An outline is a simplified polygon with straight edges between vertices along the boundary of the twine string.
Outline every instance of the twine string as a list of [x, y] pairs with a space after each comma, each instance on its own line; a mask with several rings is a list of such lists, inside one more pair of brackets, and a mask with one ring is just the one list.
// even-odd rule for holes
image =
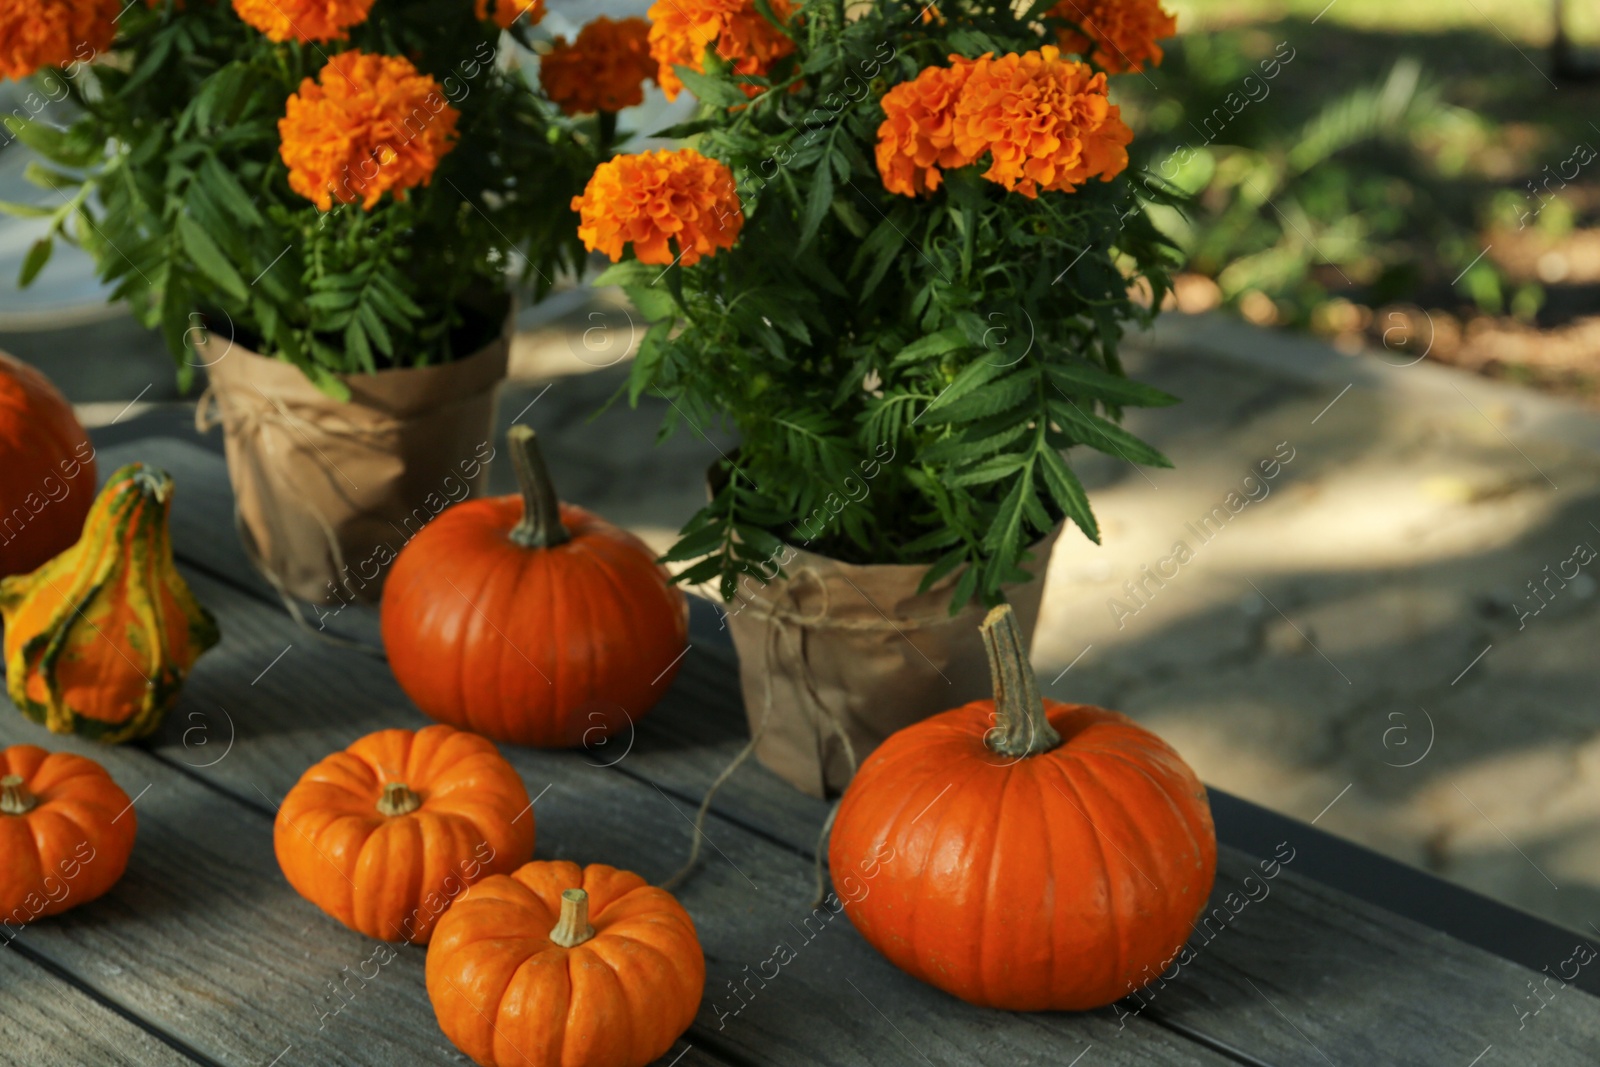
[[[827, 584], [814, 568], [807, 566], [798, 569], [784, 588], [779, 600], [793, 600], [802, 581], [809, 579], [822, 591], [821, 609], [809, 614], [785, 608], [778, 602], [769, 602], [770, 610], [757, 615], [771, 621], [763, 650], [763, 672], [765, 679], [765, 693], [762, 711], [749, 740], [716, 777], [701, 802], [694, 821], [694, 832], [687, 860], [679, 870], [662, 884], [662, 888], [671, 889], [686, 882], [699, 860], [706, 819], [716, 794], [757, 749], [770, 723], [774, 697], [774, 679], [781, 654], [780, 643], [787, 636], [794, 642], [794, 656], [807, 678], [804, 632], [806, 627], [826, 622], [830, 603]], [[844, 740], [853, 771], [854, 753], [837, 715], [827, 709], [807, 681], [806, 697]], [[817, 876], [820, 884], [820, 867]]]

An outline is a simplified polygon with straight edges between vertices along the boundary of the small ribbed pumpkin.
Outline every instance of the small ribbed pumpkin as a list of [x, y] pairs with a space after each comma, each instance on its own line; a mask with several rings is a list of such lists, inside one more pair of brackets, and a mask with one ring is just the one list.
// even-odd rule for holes
[[829, 861], [835, 884], [865, 883], [868, 892], [843, 906], [860, 933], [901, 970], [973, 1004], [1010, 1010], [1085, 1010], [1109, 1004], [1150, 982], [1178, 954], [1211, 890], [1216, 867], [1216, 841], [1205, 788], [1167, 743], [1115, 711], [1042, 701], [1012, 609], [1004, 604], [990, 613], [981, 627], [989, 654], [996, 696], [945, 712], [891, 735], [863, 764], [842, 799], [832, 833]]
[[513, 870], [533, 857], [536, 823], [526, 790], [516, 771], [486, 738], [437, 724], [418, 731], [391, 729], [372, 733], [310, 767], [284, 799], [274, 825], [274, 846], [280, 867], [295, 891], [347, 926], [376, 939], [427, 944], [439, 917], [469, 885], [489, 875]]
[[94, 497], [95, 473], [94, 448], [68, 402], [41, 372], [0, 351], [0, 510], [0, 577], [30, 572], [77, 541]]
[[134, 462], [115, 472], [97, 497], [76, 544], [31, 573], [0, 580], [0, 609], [5, 621], [4, 643], [9, 697], [20, 709], [55, 733], [75, 733], [105, 742], [119, 742], [152, 734], [176, 700], [183, 683], [198, 657], [220, 639], [214, 618], [200, 606], [174, 564], [168, 519], [174, 483], [166, 472]]
[[137, 816], [128, 796], [98, 763], [74, 754], [52, 753], [33, 745], [15, 745], [0, 751], [0, 922], [18, 925], [75, 908], [106, 893], [123, 875], [137, 834]]
[[560, 861], [530, 863], [512, 873], [488, 878], [472, 887], [440, 920], [426, 958], [426, 987], [441, 1029], [456, 1047], [484, 1067], [645, 1067], [666, 1053], [697, 1015], [705, 980], [705, 962], [692, 919], [672, 895], [633, 873], [600, 864], [585, 866]]
[[432, 520], [400, 553], [386, 583], [381, 610], [382, 636], [391, 669], [405, 693], [430, 717], [510, 743], [548, 747], [589, 745], [629, 728], [669, 689], [687, 642], [687, 603], [647, 546], [635, 536], [578, 507], [558, 503], [532, 429], [514, 425], [507, 435], [522, 494], [459, 502]]

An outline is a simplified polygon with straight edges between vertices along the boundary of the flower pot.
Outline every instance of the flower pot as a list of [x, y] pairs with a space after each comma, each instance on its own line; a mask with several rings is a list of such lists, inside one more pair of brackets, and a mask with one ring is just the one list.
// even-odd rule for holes
[[349, 402], [336, 401], [319, 390], [293, 364], [254, 353], [226, 338], [211, 337], [195, 348], [211, 379], [196, 418], [202, 431], [220, 420], [224, 433], [226, 458], [236, 502], [236, 522], [247, 556], [281, 593], [315, 603], [377, 601], [389, 565], [406, 542], [445, 507], [479, 491], [493, 454], [494, 389], [506, 374], [510, 339], [510, 317], [497, 338], [472, 356], [445, 364], [340, 376], [350, 392]]
[[[945, 577], [922, 595], [916, 591], [928, 567], [913, 565], [851, 565], [799, 549], [788, 549], [781, 562], [785, 575], [762, 586], [754, 577], [742, 583], [737, 598], [727, 606], [727, 621], [739, 657], [742, 691], [758, 760], [809, 796], [824, 797], [843, 791], [861, 760], [893, 732], [936, 713], [992, 695], [988, 661], [978, 629], [986, 610], [974, 600], [952, 617], [948, 608], [959, 572]], [[1030, 549], [1032, 558], [1024, 567], [1034, 579], [1005, 588], [1030, 645], [1042, 598], [1049, 559], [1062, 528], [1058, 527]]]

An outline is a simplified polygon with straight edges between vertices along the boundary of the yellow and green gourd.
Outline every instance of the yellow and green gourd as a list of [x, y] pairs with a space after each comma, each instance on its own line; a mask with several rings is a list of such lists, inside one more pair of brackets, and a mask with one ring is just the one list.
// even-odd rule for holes
[[214, 618], [198, 603], [174, 564], [169, 526], [172, 479], [166, 472], [137, 463], [116, 470], [94, 501], [78, 543], [34, 571], [0, 580], [0, 612], [3, 616], [7, 691], [19, 709], [55, 733], [74, 733], [106, 742], [121, 742], [149, 735], [159, 726], [198, 657], [220, 639]]

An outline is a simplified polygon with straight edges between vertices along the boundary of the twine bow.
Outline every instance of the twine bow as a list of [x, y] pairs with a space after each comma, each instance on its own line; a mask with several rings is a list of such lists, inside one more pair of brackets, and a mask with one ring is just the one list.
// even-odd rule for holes
[[[786, 661], [792, 669], [784, 669], [783, 676], [799, 680], [800, 711], [809, 721], [825, 723], [841, 743], [852, 777], [858, 768], [857, 755], [841, 713], [824, 701], [816, 689], [808, 651], [808, 635], [821, 631], [896, 634], [910, 642], [909, 633], [947, 627], [956, 620], [948, 611], [951, 579], [917, 595], [914, 602], [930, 608], [913, 614], [892, 614], [879, 607], [857, 586], [855, 591], [877, 612], [877, 617], [834, 614], [828, 578], [818, 568], [803, 563], [790, 571], [789, 581], [748, 594], [743, 608], [768, 624], [765, 643], [761, 651], [761, 669], [765, 679], [765, 695], [760, 717], [754, 722], [750, 740], [714, 780], [699, 808], [694, 824], [695, 834], [687, 863], [664, 884], [670, 888], [686, 879], [698, 861], [706, 816], [716, 793], [759, 746], [767, 733], [773, 712], [775, 683]], [[1025, 565], [1038, 583], [1063, 526], [1059, 524], [1029, 548], [1034, 557]], [[815, 850], [816, 904], [823, 897], [825, 853], [824, 846], [840, 807], [836, 801], [822, 825]], [[804, 610], [798, 595], [808, 581], [819, 587], [820, 605], [809, 614]], [[1042, 588], [1036, 584], [1029, 611], [1036, 612]], [[827, 761], [822, 759], [824, 789]], [[839, 577], [856, 586], [840, 572]]]
[[[489, 432], [495, 386], [505, 377], [515, 310], [512, 300], [500, 334], [471, 355], [442, 366], [387, 370], [348, 379], [363, 395], [343, 405], [315, 391], [290, 364], [241, 349], [224, 365], [234, 346], [207, 360], [209, 382], [196, 407], [196, 428], [204, 433], [220, 423], [226, 430], [230, 474], [235, 482], [234, 521], [248, 560], [274, 588], [299, 626], [326, 637], [306, 621], [299, 602], [307, 584], [328, 577], [311, 564], [319, 538], [333, 570], [329, 588], [345, 604], [359, 597], [347, 565], [347, 555], [364, 547], [351, 531], [394, 523], [389, 514], [400, 487], [416, 479], [414, 464], [431, 473], [436, 454], [413, 444], [460, 440], [460, 431], [471, 421]], [[222, 342], [213, 336], [196, 348], [202, 355]], [[377, 471], [370, 485], [356, 485], [351, 472], [368, 481], [367, 470]], [[464, 422], [462, 409], [482, 406], [482, 421], [475, 410]], [[303, 573], [292, 565], [301, 557], [309, 562]], [[303, 599], [327, 599], [320, 588]]]
[[[791, 675], [803, 680], [803, 698], [809, 718], [826, 722], [841, 743], [853, 777], [858, 765], [853, 745], [840, 715], [826, 704], [815, 690], [806, 651], [806, 631], [812, 629], [878, 630], [895, 628], [888, 620], [846, 620], [829, 617], [831, 603], [828, 584], [814, 567], [804, 566], [796, 569], [775, 600], [753, 594], [744, 610], [756, 609], [756, 616], [769, 621], [763, 653], [762, 672], [765, 678], [765, 697], [761, 714], [746, 745], [719, 774], [703, 798], [694, 821], [694, 832], [689, 856], [684, 866], [662, 885], [669, 890], [685, 881], [698, 862], [705, 821], [715, 795], [758, 747], [771, 720], [775, 682], [781, 659], [781, 644], [786, 638], [792, 649], [792, 661], [796, 668]], [[812, 906], [818, 905], [824, 894], [824, 845], [840, 805], [836, 799], [819, 832], [814, 857], [816, 891]], [[811, 615], [798, 610], [798, 592], [805, 580], [813, 581], [821, 592], [821, 606]], [[826, 790], [826, 753], [822, 753], [823, 783]]]

